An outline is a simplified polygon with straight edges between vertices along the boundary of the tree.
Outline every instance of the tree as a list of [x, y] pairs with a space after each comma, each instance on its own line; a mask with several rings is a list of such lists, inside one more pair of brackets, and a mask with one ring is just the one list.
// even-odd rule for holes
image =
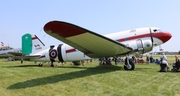
[[180, 54], [180, 51], [177, 53]]

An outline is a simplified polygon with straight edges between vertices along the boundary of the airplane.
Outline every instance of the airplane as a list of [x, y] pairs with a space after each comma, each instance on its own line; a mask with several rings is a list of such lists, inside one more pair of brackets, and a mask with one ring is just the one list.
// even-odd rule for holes
[[18, 59], [17, 55], [18, 56], [19, 56], [23, 55], [21, 53], [21, 48], [15, 48], [8, 46], [3, 46], [1, 47], [0, 48], [0, 58], [7, 58], [11, 57], [11, 60], [13, 58], [14, 59]]
[[[50, 21], [44, 25], [44, 31], [51, 36], [65, 43], [66, 44], [61, 44], [57, 46], [52, 46], [51, 48], [45, 49], [41, 47], [45, 46], [42, 43], [36, 42], [40, 40], [35, 36], [30, 35], [29, 37], [32, 37], [33, 41], [33, 44], [29, 43], [26, 42], [27, 46], [31, 45], [33, 47], [34, 53], [33, 55], [32, 52], [24, 52], [22, 53], [27, 55], [30, 54], [29, 56], [37, 56], [41, 59], [35, 59], [38, 60], [46, 60], [51, 61], [51, 65], [53, 66], [53, 62], [77, 61], [89, 59], [94, 58], [110, 57], [119, 56], [126, 56], [126, 59], [124, 65], [124, 69], [127, 70], [134, 70], [135, 68], [134, 62], [133, 62], [129, 59], [129, 55], [142, 56], [142, 54], [149, 52], [154, 48], [152, 47], [158, 46], [166, 42], [172, 37], [171, 33], [162, 31], [161, 32], [160, 28], [154, 27], [150, 27], [138, 28], [110, 34], [106, 35], [101, 35], [76, 25], [67, 22], [61, 21]], [[27, 34], [23, 37], [27, 39], [26, 35], [29, 35]], [[28, 48], [33, 49], [29, 47], [28, 47]], [[34, 48], [36, 47], [37, 49]]]
[[[63, 62], [72, 62], [76, 64], [79, 64], [79, 61], [83, 60], [87, 60], [92, 59], [87, 56], [84, 56], [84, 53], [78, 51], [70, 46], [66, 44], [60, 44], [57, 46], [51, 45], [53, 46], [48, 47], [35, 35], [33, 34], [27, 33], [22, 36], [22, 60], [21, 62], [25, 61], [23, 60], [29, 61], [33, 61], [38, 62], [38, 61], [42, 62], [38, 65], [42, 67], [45, 62], [56, 62], [54, 61]], [[52, 63], [51, 66], [54, 66]], [[72, 51], [77, 51], [75, 52]], [[73, 54], [71, 53], [72, 52], [73, 52]], [[56, 49], [58, 50], [55, 50]], [[75, 57], [77, 58], [74, 58]]]

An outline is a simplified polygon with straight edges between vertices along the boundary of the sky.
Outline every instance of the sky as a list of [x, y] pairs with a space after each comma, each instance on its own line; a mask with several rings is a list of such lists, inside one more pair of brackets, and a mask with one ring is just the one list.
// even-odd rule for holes
[[[0, 3], [0, 42], [4, 42], [4, 44], [16, 48], [21, 48], [21, 36], [27, 33], [36, 34], [43, 42], [46, 46], [55, 45], [61, 44], [62, 42], [50, 36], [44, 32], [43, 28], [46, 23], [50, 21], [55, 20], [63, 21], [72, 23], [92, 31], [102, 35], [110, 34], [110, 33], [122, 31], [137, 28], [150, 26], [155, 27], [161, 28], [162, 31], [167, 31], [172, 34], [172, 38], [167, 42], [161, 46], [165, 51], [171, 51], [176, 52], [180, 51], [180, 45], [179, 41], [180, 35], [179, 30], [180, 32], [180, 0], [2, 0]], [[158, 51], [160, 49], [155, 47], [154, 51]]]

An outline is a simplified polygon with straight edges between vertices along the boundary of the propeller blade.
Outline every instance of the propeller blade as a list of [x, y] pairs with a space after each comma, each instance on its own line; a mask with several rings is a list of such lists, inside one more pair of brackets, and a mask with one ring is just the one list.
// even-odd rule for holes
[[150, 32], [151, 41], [152, 43], [152, 47], [154, 44], [154, 42], [152, 34], [151, 28], [149, 28]]

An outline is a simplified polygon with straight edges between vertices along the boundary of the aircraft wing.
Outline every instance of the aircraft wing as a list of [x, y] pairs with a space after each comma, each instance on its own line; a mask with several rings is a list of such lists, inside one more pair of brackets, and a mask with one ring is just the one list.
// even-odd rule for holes
[[125, 45], [111, 39], [96, 33], [83, 28], [76, 25], [65, 22], [59, 21], [52, 21], [45, 24], [44, 29], [44, 31], [48, 34], [61, 41], [75, 48], [84, 53], [88, 56], [92, 58], [104, 57], [108, 56], [123, 55], [124, 55], [132, 51], [132, 48], [125, 46]]
[[7, 53], [13, 56], [22, 56], [22, 53], [20, 52], [9, 52]]
[[21, 56], [23, 54], [19, 52], [9, 52], [6, 54], [0, 54], [0, 58], [6, 58], [14, 56]]
[[7, 54], [0, 54], [0, 58], [7, 58], [12, 56], [13, 55]]

